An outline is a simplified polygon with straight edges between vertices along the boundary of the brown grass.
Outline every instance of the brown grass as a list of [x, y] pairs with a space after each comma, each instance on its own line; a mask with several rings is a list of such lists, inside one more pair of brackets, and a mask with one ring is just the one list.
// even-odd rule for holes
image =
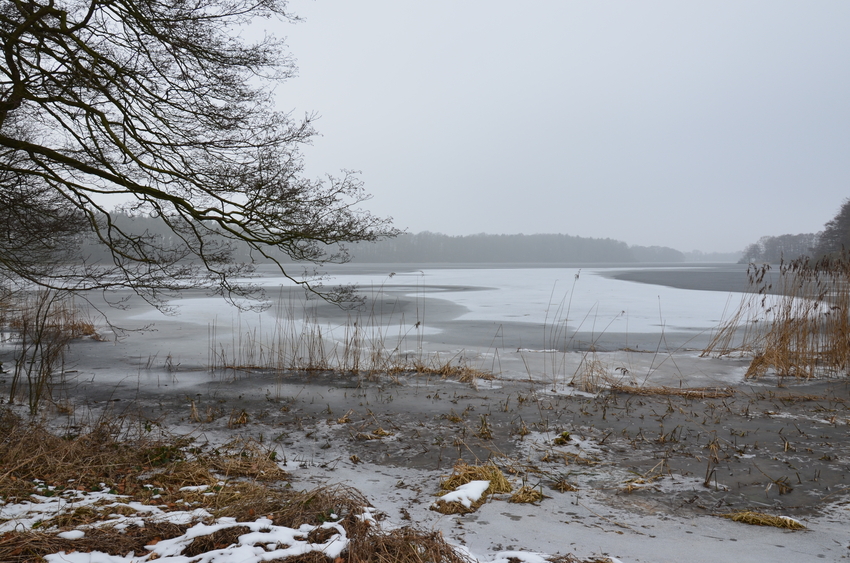
[[221, 448], [216, 453], [204, 455], [204, 462], [221, 474], [227, 477], [246, 477], [263, 481], [279, 481], [288, 478], [286, 472], [282, 470], [276, 462], [276, 452], [265, 447], [254, 439], [236, 438]]
[[127, 487], [127, 475], [138, 473], [140, 469], [151, 469], [161, 467], [184, 457], [181, 447], [186, 443], [178, 439], [163, 440], [145, 433], [139, 428], [117, 418], [100, 420], [76, 434], [55, 435], [40, 424], [27, 424], [9, 411], [0, 412], [0, 476], [0, 490], [14, 498], [27, 497], [32, 491], [32, 481], [37, 478], [61, 489], [69, 487], [101, 490], [100, 482], [121, 493]]
[[572, 465], [570, 464], [589, 466], [597, 465], [599, 463], [599, 459], [595, 457], [585, 457], [578, 453], [558, 451], [553, 449], [547, 451], [540, 457], [540, 461], [545, 462], [553, 462], [559, 458], [563, 460], [565, 465]]
[[307, 491], [295, 492], [290, 495], [286, 503], [276, 512], [272, 514], [274, 523], [296, 528], [303, 524], [317, 525], [333, 519], [332, 515], [347, 519], [349, 525], [355, 516], [361, 513], [363, 508], [370, 506], [369, 501], [356, 489], [352, 487], [338, 484]]
[[[284, 481], [288, 475], [273, 461], [271, 453], [252, 440], [232, 442], [215, 451], [202, 452], [195, 448], [191, 456], [184, 450], [191, 444], [187, 439], [153, 435], [142, 426], [131, 424], [120, 418], [102, 419], [77, 434], [56, 435], [39, 424], [27, 423], [5, 410], [0, 417], [0, 477], [0, 492], [12, 499], [27, 498], [33, 492], [33, 480], [41, 479], [45, 486], [55, 486], [57, 493], [69, 487], [85, 490], [102, 490], [101, 482], [108, 489], [120, 494], [132, 495], [144, 501], [165, 503], [186, 499], [214, 509], [217, 496], [205, 496], [201, 493], [180, 491], [182, 487], [205, 485], [216, 488], [222, 480], [238, 478], [266, 481]], [[247, 483], [227, 483], [234, 495], [241, 494], [240, 487], [248, 487]], [[157, 501], [150, 499], [156, 495], [161, 495]]]
[[98, 551], [124, 557], [131, 552], [138, 554], [146, 553], [145, 546], [160, 540], [181, 536], [190, 525], [158, 522], [146, 522], [144, 527], [132, 525], [120, 532], [108, 527], [87, 529], [85, 537], [75, 540], [59, 539], [54, 532], [29, 531], [25, 532], [8, 532], [0, 536], [0, 561], [7, 563], [31, 563], [37, 561], [43, 561], [42, 556], [59, 552], [85, 552]]
[[332, 563], [331, 559], [323, 553], [318, 551], [312, 551], [296, 556], [288, 557], [284, 559], [274, 559], [266, 563]]
[[418, 363], [414, 366], [417, 373], [422, 374], [431, 374], [438, 375], [445, 379], [455, 379], [464, 383], [474, 383], [476, 379], [491, 380], [495, 378], [493, 374], [470, 366], [462, 361], [456, 361], [453, 359], [445, 363], [439, 364], [426, 365], [422, 363]]
[[484, 494], [492, 494], [509, 493], [512, 491], [512, 487], [502, 471], [495, 464], [489, 463], [481, 465], [470, 465], [460, 459], [454, 466], [452, 474], [440, 483], [440, 488], [444, 491], [452, 491], [456, 489], [460, 486], [476, 480], [485, 480], [490, 481], [490, 485]]
[[617, 384], [611, 384], [610, 389], [615, 392], [646, 396], [653, 395], [678, 396], [693, 399], [726, 398], [734, 395], [734, 390], [730, 388], [713, 388], [709, 387], [693, 388], [680, 388], [661, 386], [641, 386]]
[[239, 536], [251, 532], [250, 528], [243, 526], [236, 526], [218, 530], [210, 534], [195, 537], [189, 545], [184, 548], [180, 554], [189, 557], [193, 557], [198, 556], [210, 551], [227, 548], [238, 543]]
[[[211, 453], [186, 452], [189, 441], [165, 437], [156, 440], [129, 431], [133, 426], [117, 420], [103, 420], [77, 436], [63, 437], [53, 435], [42, 426], [25, 423], [7, 412], [0, 413], [0, 495], [10, 501], [21, 500], [33, 493], [33, 479], [66, 484], [69, 475], [76, 475], [75, 487], [103, 481], [128, 496], [127, 501], [154, 502], [166, 510], [184, 510], [187, 506], [207, 508], [215, 517], [230, 516], [241, 522], [267, 517], [276, 525], [297, 528], [303, 525], [317, 526], [330, 521], [340, 521], [351, 541], [342, 559], [347, 563], [471, 563], [470, 559], [447, 544], [440, 533], [407, 528], [388, 531], [361, 516], [370, 502], [357, 490], [340, 484], [308, 491], [296, 491], [277, 480], [261, 480], [272, 472], [268, 452], [254, 441], [235, 441]], [[56, 531], [106, 521], [107, 512], [136, 513], [131, 508], [89, 506], [47, 519], [35, 530], [9, 532], [0, 536], [0, 562], [17, 563], [39, 561], [49, 553], [98, 551], [118, 556], [146, 553], [145, 546], [184, 534], [189, 526], [146, 521], [143, 527], [133, 525], [122, 532], [103, 524], [87, 528], [85, 537], [75, 540], [58, 539]], [[184, 550], [182, 555], [195, 558], [208, 551], [232, 546], [249, 528], [237, 525], [194, 539]], [[329, 563], [328, 557], [317, 552], [284, 559], [286, 563]], [[307, 536], [313, 543], [327, 540], [321, 527]], [[483, 469], [498, 483], [501, 472], [492, 465]], [[205, 492], [179, 491], [180, 487], [207, 485]], [[222, 481], [225, 470], [239, 479]]]
[[555, 490], [561, 493], [570, 492], [579, 490], [577, 486], [569, 481], [566, 476], [558, 476], [551, 482], [550, 487]]
[[783, 263], [774, 271], [770, 265], [750, 266], [748, 273], [750, 289], [736, 310], [717, 330], [712, 341], [702, 354], [720, 356], [738, 353], [752, 355], [753, 359], [746, 374], [747, 378], [760, 378], [771, 372], [778, 376], [805, 379], [846, 374], [850, 364], [850, 254], [845, 253], [837, 258], [828, 257], [815, 261], [805, 258]]
[[462, 460], [458, 460], [453, 469], [453, 473], [439, 484], [443, 493], [455, 490], [459, 487], [473, 481], [489, 481], [489, 486], [477, 501], [472, 502], [469, 507], [458, 501], [447, 502], [440, 498], [432, 505], [431, 509], [444, 514], [464, 514], [473, 512], [486, 502], [487, 498], [490, 494], [511, 493], [512, 487], [504, 474], [498, 467], [491, 463], [480, 465], [470, 465]]
[[559, 556], [557, 556], [547, 559], [550, 563], [612, 563], [612, 559], [608, 557], [592, 557], [588, 559], [582, 559], [570, 554]]
[[623, 492], [631, 493], [636, 490], [641, 490], [645, 485], [649, 485], [657, 481], [670, 474], [670, 470], [669, 465], [666, 459], [662, 459], [659, 463], [644, 473], [640, 474], [626, 482], [623, 488]]
[[452, 548], [445, 540], [440, 532], [426, 532], [407, 527], [385, 532], [373, 530], [368, 533], [352, 537], [347, 556], [343, 558], [346, 563], [473, 563], [472, 559]]
[[545, 498], [547, 498], [540, 489], [523, 485], [513, 494], [511, 496], [508, 502], [513, 503], [536, 503], [541, 501]]
[[776, 516], [766, 514], [752, 511], [741, 511], [728, 514], [719, 515], [720, 517], [729, 519], [736, 522], [740, 522], [752, 525], [769, 526], [793, 530], [799, 530], [806, 529], [806, 526], [795, 520], [786, 517]]
[[447, 515], [467, 514], [475, 512], [479, 508], [486, 502], [487, 496], [485, 492], [480, 498], [475, 501], [470, 502], [470, 506], [467, 506], [461, 502], [457, 501], [446, 501], [442, 499], [438, 499], [430, 508], [432, 510]]

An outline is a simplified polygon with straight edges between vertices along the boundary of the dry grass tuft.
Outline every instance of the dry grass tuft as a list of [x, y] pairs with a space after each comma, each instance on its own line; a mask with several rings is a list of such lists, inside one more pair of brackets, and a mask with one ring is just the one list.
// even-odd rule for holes
[[496, 378], [492, 373], [472, 367], [463, 359], [456, 357], [448, 361], [443, 363], [438, 362], [439, 358], [428, 363], [421, 361], [415, 361], [412, 367], [414, 372], [421, 375], [437, 375], [444, 379], [455, 379], [462, 383], [475, 384], [476, 380], [492, 380]]
[[572, 465], [570, 464], [589, 466], [597, 465], [599, 463], [599, 459], [595, 457], [585, 457], [578, 453], [560, 451], [552, 449], [545, 452], [540, 458], [540, 462], [554, 462], [559, 459], [563, 461], [565, 465]]
[[440, 532], [426, 532], [406, 527], [385, 532], [377, 531], [351, 538], [345, 563], [473, 563], [473, 560], [466, 555], [456, 550], [447, 543]]
[[451, 475], [440, 483], [440, 488], [444, 491], [452, 491], [472, 481], [481, 480], [488, 480], [490, 484], [485, 494], [511, 493], [512, 487], [502, 471], [494, 463], [487, 463], [483, 465], [469, 465], [462, 460], [458, 460], [454, 467]]
[[328, 556], [321, 552], [317, 551], [312, 551], [300, 555], [288, 557], [284, 559], [274, 559], [266, 563], [332, 563], [332, 560]]
[[166, 492], [174, 492], [183, 487], [201, 486], [205, 485], [209, 487], [215, 486], [221, 479], [213, 474], [209, 466], [199, 461], [178, 460], [153, 471], [147, 479], [143, 479], [146, 483]]
[[249, 421], [249, 417], [248, 413], [244, 410], [236, 409], [232, 409], [228, 422], [228, 428], [235, 428], [235, 427], [247, 424]]
[[362, 513], [363, 508], [370, 506], [368, 500], [357, 490], [347, 486], [337, 485], [306, 491], [296, 491], [286, 488], [275, 488], [259, 483], [237, 482], [221, 488], [215, 496], [204, 497], [209, 500], [206, 507], [217, 517], [231, 517], [240, 522], [253, 521], [260, 517], [267, 517], [276, 525], [297, 528], [304, 524], [315, 525], [342, 518], [356, 520], [356, 516]]
[[261, 483], [236, 481], [228, 483], [224, 486], [214, 488], [216, 495], [187, 495], [187, 500], [193, 500], [205, 508], [217, 517], [231, 517], [240, 522], [252, 521], [259, 517], [266, 516], [270, 517], [283, 506], [285, 506], [292, 492], [268, 487]]
[[669, 465], [666, 459], [663, 459], [652, 468], [642, 474], [638, 474], [638, 476], [627, 481], [623, 489], [626, 493], [632, 493], [633, 491], [643, 489], [645, 485], [649, 485], [661, 479], [666, 475], [670, 474], [670, 470]]
[[193, 557], [198, 556], [210, 551], [229, 547], [238, 543], [238, 537], [252, 531], [247, 526], [235, 526], [218, 530], [210, 534], [195, 537], [189, 545], [185, 547], [181, 553], [182, 556]]
[[486, 502], [487, 497], [486, 492], [477, 500], [470, 503], [470, 506], [467, 506], [461, 502], [457, 501], [446, 501], [442, 499], [438, 499], [430, 508], [432, 510], [445, 515], [469, 514], [474, 512]]
[[728, 514], [719, 515], [720, 517], [729, 519], [736, 522], [740, 522], [752, 525], [771, 526], [785, 529], [798, 530], [806, 529], [806, 526], [798, 521], [788, 517], [776, 516], [766, 514], [752, 511], [741, 511]]
[[551, 483], [550, 487], [555, 490], [561, 493], [577, 491], [579, 488], [568, 480], [566, 477], [562, 476], [556, 479]]
[[608, 557], [593, 557], [589, 559], [582, 559], [570, 554], [555, 556], [546, 560], [552, 563], [613, 563], [614, 560]]
[[554, 445], [561, 446], [568, 445], [571, 438], [571, 433], [568, 431], [564, 431], [554, 438], [553, 443]]
[[304, 524], [316, 525], [340, 518], [351, 520], [356, 520], [355, 516], [361, 513], [363, 508], [371, 506], [367, 498], [357, 490], [351, 487], [343, 485], [333, 485], [308, 491], [293, 492], [288, 495], [286, 502], [271, 514], [274, 524], [296, 528]]
[[393, 436], [394, 432], [387, 431], [380, 427], [370, 433], [358, 432], [352, 436], [356, 441], [362, 441], [379, 440], [385, 437]]
[[542, 501], [545, 498], [550, 498], [545, 496], [542, 491], [537, 488], [526, 486], [524, 485], [511, 496], [508, 502], [513, 503], [534, 503]]
[[680, 388], [661, 386], [643, 386], [616, 384], [611, 384], [610, 389], [616, 392], [647, 396], [652, 395], [677, 396], [692, 399], [726, 398], [734, 395], [734, 390], [730, 388], [713, 388], [709, 387], [693, 388]]
[[431, 509], [444, 514], [465, 514], [473, 512], [485, 503], [489, 494], [511, 493], [512, 487], [502, 471], [492, 463], [481, 465], [470, 465], [462, 460], [458, 460], [454, 467], [451, 475], [439, 484], [443, 492], [453, 491], [462, 486], [474, 481], [488, 481], [489, 485], [480, 498], [467, 507], [462, 503], [457, 501], [447, 502], [442, 499], [437, 500]]
[[265, 447], [254, 439], [247, 439], [237, 438], [221, 448], [213, 455], [205, 455], [203, 461], [218, 472], [227, 477], [245, 477], [265, 481], [278, 481], [287, 479], [288, 475], [279, 466], [276, 462], [276, 452]]

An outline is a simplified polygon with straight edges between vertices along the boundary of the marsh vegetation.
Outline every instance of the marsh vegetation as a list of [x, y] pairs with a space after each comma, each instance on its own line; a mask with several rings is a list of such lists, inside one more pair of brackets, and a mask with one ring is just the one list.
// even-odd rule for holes
[[783, 261], [775, 269], [768, 264], [751, 265], [747, 272], [750, 288], [735, 311], [718, 329], [703, 355], [719, 355], [746, 354], [753, 358], [746, 374], [746, 378], [760, 378], [771, 372], [780, 378], [810, 379], [820, 377], [846, 377], [850, 361], [850, 258], [845, 254], [838, 257], [825, 257], [818, 260], [803, 258], [787, 262]]

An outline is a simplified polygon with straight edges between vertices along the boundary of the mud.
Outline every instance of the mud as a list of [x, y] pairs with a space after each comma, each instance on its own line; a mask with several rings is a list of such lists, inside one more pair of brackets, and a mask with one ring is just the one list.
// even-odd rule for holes
[[[850, 414], [850, 386], [842, 380], [799, 383], [768, 381], [728, 389], [729, 396], [690, 398], [669, 394], [636, 394], [608, 390], [593, 394], [576, 393], [529, 381], [497, 380], [466, 383], [422, 375], [370, 378], [319, 372], [285, 374], [232, 372], [194, 385], [181, 387], [177, 393], [126, 384], [110, 388], [87, 382], [72, 382], [61, 392], [83, 412], [82, 406], [136, 416], [175, 428], [184, 428], [198, 436], [218, 432], [253, 436], [280, 450], [281, 455], [336, 470], [359, 461], [385, 466], [447, 472], [458, 458], [471, 463], [489, 460], [547, 490], [562, 479], [613, 504], [654, 512], [725, 513], [740, 509], [779, 510], [784, 514], [807, 515], [846, 496], [850, 482], [850, 446], [846, 439]], [[242, 412], [247, 413], [247, 424], [233, 424]]]

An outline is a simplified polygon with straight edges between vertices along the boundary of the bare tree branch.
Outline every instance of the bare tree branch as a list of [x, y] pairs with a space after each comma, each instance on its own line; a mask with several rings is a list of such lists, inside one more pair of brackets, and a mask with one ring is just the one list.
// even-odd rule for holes
[[[293, 279], [281, 263], [282, 257], [317, 263], [346, 260], [345, 243], [376, 240], [396, 233], [387, 219], [374, 217], [359, 207], [368, 198], [354, 172], [320, 181], [305, 178], [299, 148], [315, 135], [310, 114], [299, 120], [272, 108], [271, 86], [291, 76], [294, 68], [282, 42], [271, 36], [250, 43], [237, 32], [256, 18], [294, 19], [283, 0], [6, 0], [0, 8], [0, 43], [4, 64], [0, 66], [0, 200], [9, 219], [0, 244], [0, 274], [43, 285], [86, 289], [131, 288], [157, 306], [186, 287], [202, 287], [232, 299], [259, 296], [258, 288], [237, 281], [250, 267], [233, 261], [233, 245], [247, 245], [251, 255], [277, 263], [283, 275]], [[99, 202], [110, 193], [127, 197], [131, 211], [157, 217], [176, 235], [168, 240], [122, 227]], [[81, 240], [93, 238], [109, 248], [109, 265], [89, 263], [79, 249]]]

